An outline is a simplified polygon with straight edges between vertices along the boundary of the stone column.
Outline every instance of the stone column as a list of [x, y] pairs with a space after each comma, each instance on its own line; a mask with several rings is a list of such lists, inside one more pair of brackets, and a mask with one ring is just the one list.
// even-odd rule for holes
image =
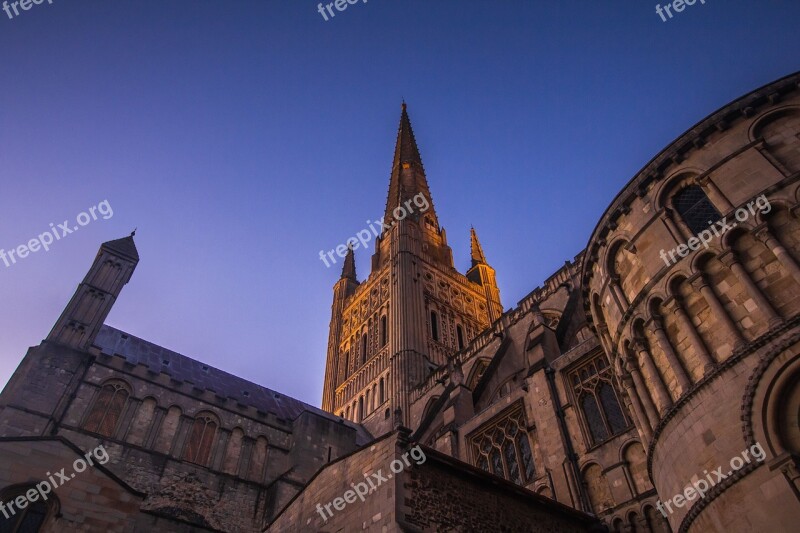
[[663, 413], [673, 405], [672, 399], [665, 385], [661, 375], [643, 338], [635, 338], [633, 345], [636, 351], [639, 355], [644, 367], [644, 369], [654, 387], [658, 402], [661, 407], [661, 413]]
[[654, 336], [661, 349], [664, 353], [668, 363], [675, 376], [680, 389], [680, 394], [682, 395], [688, 392], [691, 387], [691, 381], [685, 369], [684, 365], [674, 350], [672, 345], [663, 327], [663, 318], [659, 315], [653, 315], [648, 325], [650, 331]]
[[649, 391], [637, 365], [634, 357], [628, 354], [626, 358], [627, 364], [627, 369], [633, 379], [634, 389], [638, 395], [642, 403], [649, 422], [649, 426], [654, 429], [657, 425], [659, 420], [659, 416], [655, 406], [650, 396]]
[[649, 443], [652, 438], [652, 430], [646, 415], [645, 415], [641, 401], [636, 391], [630, 373], [624, 370], [621, 379], [622, 383], [628, 397], [632, 405], [634, 415], [638, 422], [638, 427], [644, 444]]
[[753, 280], [750, 275], [741, 263], [733, 250], [729, 250], [719, 256], [720, 261], [728, 267], [745, 287], [746, 291], [751, 297], [760, 311], [766, 319], [770, 328], [774, 327], [782, 323], [782, 319], [778, 314], [772, 305]]
[[730, 212], [734, 209], [733, 205], [711, 179], [707, 176], [697, 183], [702, 187], [713, 204], [720, 209], [723, 214]]
[[674, 219], [674, 211], [669, 208], [664, 208], [663, 212], [662, 219], [667, 228], [673, 236], [676, 242], [676, 247], [678, 243], [682, 243], [687, 242], [688, 238], [680, 228], [679, 228]]
[[607, 349], [608, 353], [613, 352], [613, 346], [611, 337], [607, 325], [604, 323], [600, 323], [597, 328], [600, 337], [601, 345], [604, 340], [607, 345]]
[[624, 316], [629, 303], [625, 295], [620, 286], [620, 280], [619, 276], [611, 276], [609, 281], [608, 286], [617, 304], [621, 317]]
[[699, 291], [708, 304], [714, 317], [718, 319], [727, 336], [734, 340], [734, 350], [744, 345], [746, 342], [742, 334], [710, 285], [706, 275], [700, 272], [689, 281], [695, 289]]
[[706, 347], [695, 326], [684, 310], [682, 305], [674, 295], [666, 304], [672, 306], [672, 311], [678, 323], [679, 329], [685, 331], [689, 339], [690, 343], [700, 362], [703, 367], [704, 374], [708, 373], [715, 367], [715, 363], [709, 354]]
[[766, 224], [762, 224], [755, 230], [754, 235], [769, 248], [778, 260], [786, 269], [798, 284], [800, 284], [800, 267], [791, 255], [781, 243], [776, 236], [773, 235]]

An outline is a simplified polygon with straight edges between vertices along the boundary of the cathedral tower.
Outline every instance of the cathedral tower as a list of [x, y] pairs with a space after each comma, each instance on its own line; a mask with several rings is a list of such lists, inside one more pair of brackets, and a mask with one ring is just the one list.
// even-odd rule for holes
[[139, 256], [133, 238], [135, 231], [130, 236], [103, 243], [92, 266], [48, 336], [46, 341], [68, 346], [78, 350], [85, 350], [90, 347], [125, 284], [129, 281], [139, 261]]
[[360, 284], [356, 279], [353, 249], [348, 252], [340, 280], [335, 284], [323, 396], [323, 408], [351, 420], [363, 423], [376, 436], [399, 424], [409, 425], [409, 392], [434, 369], [446, 364], [451, 355], [461, 349], [503, 313], [494, 271], [487, 263], [476, 234], [472, 230], [472, 265], [465, 276], [456, 271], [445, 231], [439, 224], [423, 165], [406, 108], [403, 103], [392, 167], [384, 219], [384, 230], [376, 240], [369, 277]]

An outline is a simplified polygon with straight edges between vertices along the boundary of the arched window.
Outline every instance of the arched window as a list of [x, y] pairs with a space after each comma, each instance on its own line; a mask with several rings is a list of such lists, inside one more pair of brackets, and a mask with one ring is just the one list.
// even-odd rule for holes
[[387, 316], [385, 315], [381, 317], [381, 347], [385, 346], [388, 341], [388, 327]]
[[493, 400], [494, 401], [509, 395], [512, 390], [512, 385], [513, 379], [509, 379], [500, 386], [495, 393]]
[[367, 414], [371, 412], [371, 404], [370, 402], [371, 396], [369, 388], [366, 392], [365, 397], [365, 411]]
[[645, 507], [644, 513], [647, 525], [651, 533], [673, 533], [668, 522], [665, 517], [652, 506]]
[[368, 341], [368, 337], [366, 332], [365, 331], [362, 335], [361, 339], [362, 343], [362, 358], [361, 363], [363, 364], [365, 363], [367, 359]]
[[431, 333], [432, 337], [435, 341], [439, 341], [439, 329], [438, 316], [435, 311], [431, 311]]
[[362, 421], [364, 417], [364, 398], [365, 397], [361, 396], [358, 401], [358, 422]]
[[639, 517], [637, 513], [633, 512], [628, 516], [629, 524], [629, 533], [636, 533], [640, 532], [639, 523]]
[[461, 325], [457, 325], [456, 331], [457, 333], [458, 349], [461, 350], [464, 348], [464, 338], [463, 329]]
[[385, 399], [385, 387], [384, 380], [383, 376], [380, 380], [379, 385], [379, 405], [384, 403]]
[[695, 235], [706, 229], [721, 218], [720, 214], [699, 185], [690, 185], [680, 190], [674, 197], [673, 202], [676, 210], [679, 214], [684, 222]]
[[348, 348], [345, 352], [345, 356], [344, 361], [345, 361], [344, 368], [344, 379], [345, 379], [349, 376], [350, 356], [350, 351]]
[[482, 359], [475, 363], [471, 372], [470, 377], [467, 383], [467, 387], [472, 390], [474, 390], [480, 381], [483, 376], [489, 365], [489, 359]]
[[30, 490], [36, 491], [35, 484], [9, 486], [0, 493], [0, 502], [7, 502], [2, 513], [0, 513], [0, 533], [38, 533], [50, 516], [58, 513], [59, 503], [57, 497], [52, 493], [48, 495], [48, 500], [44, 501], [40, 499], [34, 502], [29, 501], [23, 509], [13, 501], [20, 496], [24, 496]]
[[197, 415], [193, 423], [191, 432], [184, 453], [184, 459], [204, 466], [208, 466], [211, 452], [219, 424], [214, 416], [209, 413], [202, 413]]
[[522, 404], [518, 404], [502, 416], [479, 429], [476, 433], [469, 437], [475, 464], [482, 469], [521, 485], [531, 483], [534, 479], [536, 474], [532, 451], [524, 419]]
[[625, 413], [619, 400], [619, 395], [615, 388], [612, 370], [608, 363], [605, 355], [600, 354], [569, 373], [569, 382], [572, 386], [576, 401], [590, 437], [590, 445], [598, 444], [626, 430], [630, 425], [629, 418]]
[[94, 404], [86, 418], [83, 427], [85, 430], [103, 435], [107, 437], [113, 437], [127, 402], [130, 392], [126, 384], [120, 381], [115, 380], [104, 384], [98, 393], [95, 399]]

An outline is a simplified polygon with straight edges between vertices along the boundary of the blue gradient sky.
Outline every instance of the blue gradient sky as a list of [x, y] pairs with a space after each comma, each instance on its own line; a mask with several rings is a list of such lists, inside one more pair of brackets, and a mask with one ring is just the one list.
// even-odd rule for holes
[[[325, 268], [318, 251], [335, 247], [383, 213], [401, 99], [406, 99], [437, 209], [462, 272], [468, 265], [469, 226], [474, 223], [490, 263], [496, 268], [505, 308], [512, 306], [585, 246], [593, 226], [616, 193], [648, 160], [686, 129], [730, 100], [800, 68], [797, 25], [800, 2], [706, 0], [665, 23], [655, 14], [655, 2], [416, 0], [374, 0], [354, 5], [325, 23], [312, 1], [52, 0], [10, 19], [0, 11], [0, 248], [10, 249], [107, 198], [115, 213], [8, 268], [0, 262], [0, 385], [5, 383], [29, 347], [45, 337], [89, 267], [101, 242], [137, 232], [141, 264], [107, 320], [115, 327], [318, 406], [320, 400], [332, 291], [340, 267]], [[356, 258], [360, 278], [367, 274], [369, 255], [360, 250]]]

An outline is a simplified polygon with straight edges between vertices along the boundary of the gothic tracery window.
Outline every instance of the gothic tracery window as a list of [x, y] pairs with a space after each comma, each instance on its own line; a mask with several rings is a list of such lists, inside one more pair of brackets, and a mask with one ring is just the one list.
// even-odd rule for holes
[[129, 396], [130, 392], [126, 384], [117, 380], [105, 383], [98, 393], [91, 409], [85, 420], [83, 427], [88, 431], [100, 434], [109, 437], [113, 437]]
[[536, 473], [532, 450], [525, 422], [522, 404], [518, 404], [509, 411], [480, 429], [469, 438], [475, 465], [486, 471], [509, 480], [520, 485], [528, 484], [534, 480]]
[[689, 185], [678, 192], [673, 198], [673, 204], [684, 222], [695, 235], [707, 228], [709, 224], [718, 221], [722, 217], [700, 186], [696, 185]]
[[575, 400], [590, 436], [591, 445], [598, 444], [622, 432], [630, 425], [629, 418], [624, 411], [619, 400], [620, 396], [614, 384], [613, 373], [604, 354], [600, 354], [574, 370], [569, 375], [569, 381], [573, 389]]
[[219, 424], [214, 416], [209, 413], [201, 413], [195, 419], [185, 448], [184, 459], [201, 465], [208, 466], [211, 452]]

